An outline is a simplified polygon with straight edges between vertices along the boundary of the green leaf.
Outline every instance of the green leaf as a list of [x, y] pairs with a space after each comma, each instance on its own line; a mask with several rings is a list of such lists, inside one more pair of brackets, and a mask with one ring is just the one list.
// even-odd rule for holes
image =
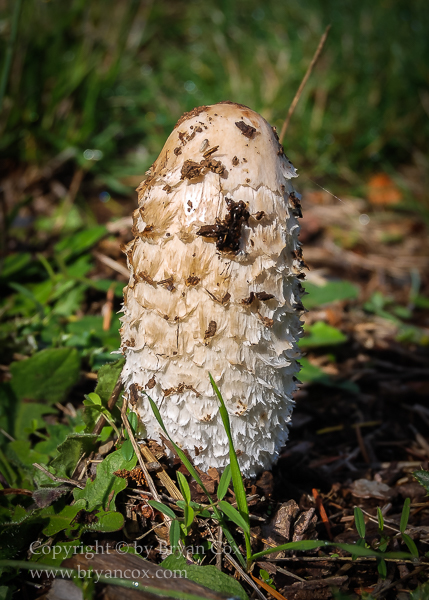
[[356, 528], [360, 538], [365, 538], [365, 529], [366, 529], [365, 525], [364, 516], [362, 511], [359, 507], [355, 506], [354, 509], [354, 515]]
[[86, 505], [86, 501], [82, 499], [73, 504], [72, 506], [68, 505], [63, 508], [59, 513], [49, 515], [49, 521], [47, 525], [43, 530], [43, 534], [47, 536], [52, 536], [63, 530], [70, 528], [71, 522], [81, 510], [85, 509]]
[[121, 513], [114, 511], [101, 511], [95, 514], [97, 521], [89, 524], [85, 524], [82, 528], [82, 531], [114, 532], [122, 529], [124, 525], [124, 517]]
[[104, 406], [106, 406], [121, 373], [126, 360], [122, 358], [115, 362], [101, 367], [98, 372], [98, 382], [95, 391], [100, 397]]
[[133, 433], [135, 436], [138, 426], [138, 418], [136, 413], [132, 411], [128, 413], [127, 417], [131, 427]]
[[359, 294], [359, 288], [348, 281], [344, 280], [345, 281], [331, 281], [322, 286], [309, 282], [305, 282], [305, 289], [308, 294], [305, 298], [304, 302], [306, 309], [311, 309], [322, 305], [341, 300], [350, 299], [356, 299]]
[[230, 465], [227, 465], [223, 472], [218, 485], [217, 494], [218, 500], [222, 500], [227, 492], [230, 484], [231, 478], [231, 469]]
[[191, 500], [191, 493], [188, 482], [187, 481], [183, 474], [179, 471], [177, 471], [176, 476], [177, 474], [177, 479], [183, 496], [187, 505], [189, 505], [189, 504]]
[[387, 575], [387, 565], [385, 560], [383, 559], [378, 559], [377, 564], [377, 568], [379, 575], [382, 578], [380, 579], [385, 579]]
[[171, 552], [173, 553], [178, 549], [180, 537], [180, 526], [178, 521], [174, 519], [171, 523], [170, 528], [170, 538]]
[[400, 521], [400, 531], [403, 535], [407, 527], [410, 511], [410, 498], [406, 498], [404, 502], [403, 508]]
[[58, 410], [57, 409], [44, 404], [28, 402], [21, 402], [18, 404], [13, 434], [16, 440], [22, 440], [27, 439], [30, 431], [34, 431], [32, 424], [34, 420], [37, 422], [36, 429], [42, 428], [46, 426], [46, 423], [41, 416], [48, 414], [57, 414]]
[[380, 507], [377, 507], [377, 514], [378, 524], [380, 532], [383, 532], [384, 526], [384, 518], [381, 510]]
[[58, 449], [59, 455], [53, 459], [49, 466], [53, 468], [56, 476], [61, 477], [71, 477], [74, 470], [80, 458], [85, 454], [89, 454], [93, 448], [97, 436], [92, 434], [78, 433], [72, 433], [67, 436], [63, 443], [59, 445]]
[[195, 514], [193, 508], [187, 505], [186, 507], [185, 514], [185, 524], [187, 531], [190, 528], [193, 522]]
[[186, 559], [180, 554], [175, 553], [168, 556], [161, 564], [162, 567], [171, 571], [181, 571], [186, 573], [186, 578], [221, 594], [225, 594], [230, 598], [235, 597], [241, 600], [248, 600], [248, 597], [239, 582], [232, 577], [220, 571], [214, 566], [200, 566], [187, 564]]
[[171, 508], [157, 501], [153, 500], [148, 500], [148, 504], [160, 512], [164, 514], [172, 519], [176, 519], [177, 516]]
[[414, 558], [418, 558], [419, 556], [418, 550], [415, 543], [412, 539], [408, 534], [402, 533], [402, 538], [404, 542], [407, 546], [410, 552]]
[[213, 388], [220, 402], [220, 412], [222, 420], [228, 439], [229, 443], [230, 465], [234, 490], [236, 497], [238, 509], [241, 515], [247, 524], [249, 524], [249, 514], [245, 490], [240, 470], [236, 453], [234, 448], [230, 426], [229, 416], [222, 396], [218, 388], [211, 375], [209, 373], [210, 380]]
[[99, 225], [84, 230], [69, 236], [64, 237], [54, 246], [55, 253], [62, 255], [62, 259], [66, 260], [72, 256], [79, 254], [90, 248], [98, 242], [103, 237], [108, 233], [106, 227], [103, 225]]
[[399, 552], [381, 553], [360, 545], [365, 543], [364, 538], [359, 538], [356, 544], [352, 544], [332, 542], [313, 540], [304, 540], [296, 542], [291, 542], [262, 551], [252, 555], [252, 560], [255, 561], [268, 554], [281, 551], [307, 551], [324, 547], [332, 547], [339, 548], [355, 556], [367, 556], [383, 558], [388, 558], [401, 559], [405, 558], [409, 559], [413, 557], [409, 553]]
[[126, 461], [127, 461], [131, 460], [134, 454], [134, 449], [132, 443], [128, 438], [122, 445], [121, 447], [121, 451], [122, 455]]
[[[94, 481], [88, 479], [84, 490], [78, 489], [74, 489], [74, 496], [75, 500], [84, 499], [87, 501], [87, 510], [90, 512], [97, 508], [110, 508], [115, 510], [115, 498], [118, 493], [127, 487], [127, 481], [114, 475], [115, 471], [124, 469], [131, 470], [136, 464], [138, 458], [134, 455], [132, 459], [128, 461], [124, 459], [120, 450], [117, 450], [106, 457], [97, 467], [96, 477]], [[112, 491], [114, 492], [108, 507], [107, 505]]]
[[312, 325], [304, 328], [307, 335], [299, 340], [299, 346], [305, 348], [309, 348], [339, 344], [347, 341], [347, 336], [338, 329], [327, 324], [321, 321], [318, 321]]
[[227, 516], [230, 520], [243, 529], [246, 533], [250, 533], [250, 528], [248, 522], [246, 522], [238, 511], [231, 505], [223, 500], [219, 502], [219, 507]]
[[72, 348], [54, 348], [40, 351], [28, 359], [10, 364], [10, 370], [12, 375], [11, 386], [18, 399], [29, 399], [46, 402], [52, 404], [60, 402], [66, 398], [71, 387], [76, 384], [79, 378], [80, 366], [80, 359], [77, 350]]
[[230, 545], [237, 557], [243, 567], [246, 568], [246, 562], [235, 540], [222, 520], [222, 515], [214, 504], [210, 494], [209, 494], [197, 472], [181, 448], [176, 444], [174, 442], [169, 435], [166, 429], [157, 406], [150, 396], [145, 392], [144, 392], [148, 399], [155, 417], [157, 420], [160, 426], [165, 433], [172, 444], [179, 457], [191, 475], [201, 487], [206, 495], [213, 509], [214, 515], [217, 518]]
[[423, 470], [418, 470], [420, 471], [415, 471], [413, 474], [414, 476], [420, 484], [421, 485], [425, 488], [426, 491], [429, 495], [429, 471]]

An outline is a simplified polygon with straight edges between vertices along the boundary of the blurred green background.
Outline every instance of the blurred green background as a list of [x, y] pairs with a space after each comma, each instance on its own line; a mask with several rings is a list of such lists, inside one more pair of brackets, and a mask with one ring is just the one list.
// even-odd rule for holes
[[0, 120], [0, 154], [4, 171], [18, 162], [41, 164], [66, 150], [85, 171], [91, 171], [97, 183], [116, 193], [128, 193], [156, 157], [179, 115], [195, 106], [229, 99], [252, 107], [280, 129], [289, 106], [327, 24], [332, 24], [327, 44], [298, 105], [285, 140], [285, 151], [301, 172], [314, 177], [337, 176], [350, 183], [358, 183], [363, 174], [376, 170], [394, 172], [398, 165], [422, 161], [429, 139], [429, 6], [427, 0], [324, 0], [290, 0], [286, 2], [246, 0], [203, 1], [73, 0], [67, 3], [57, 0], [1, 0], [0, 5], [0, 47], [3, 58], [11, 35], [13, 12], [21, 4], [16, 40]]

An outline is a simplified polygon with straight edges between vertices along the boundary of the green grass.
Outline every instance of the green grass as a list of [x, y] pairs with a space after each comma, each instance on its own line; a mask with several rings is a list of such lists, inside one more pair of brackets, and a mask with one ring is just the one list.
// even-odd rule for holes
[[[229, 99], [251, 106], [279, 128], [327, 23], [333, 24], [325, 50], [308, 83], [288, 131], [285, 147], [293, 162], [313, 175], [339, 175], [349, 180], [356, 179], [355, 172], [372, 170], [374, 166], [391, 169], [408, 160], [415, 150], [425, 151], [429, 130], [427, 114], [427, 70], [429, 10], [425, 1], [385, 0], [379, 3], [330, 0], [322, 4], [312, 0], [290, 0], [286, 2], [243, 0], [212, 2], [177, 0], [157, 3], [72, 0], [69, 4], [36, 0], [23, 3], [0, 122], [0, 158], [41, 163], [67, 149], [71, 151], [77, 164], [93, 172], [99, 182], [116, 191], [129, 190], [127, 176], [142, 175], [155, 157], [180, 114], [198, 105]], [[10, 39], [13, 1], [1, 12], [0, 48], [4, 57]]]

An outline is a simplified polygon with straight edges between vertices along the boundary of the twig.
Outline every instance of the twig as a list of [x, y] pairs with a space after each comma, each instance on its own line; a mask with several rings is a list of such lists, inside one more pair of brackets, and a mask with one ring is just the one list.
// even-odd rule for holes
[[98, 252], [93, 252], [94, 257], [107, 266], [121, 274], [128, 280], [130, 273], [128, 269], [118, 262]]
[[37, 463], [33, 463], [33, 466], [41, 471], [52, 480], [59, 483], [64, 483], [72, 485], [81, 489], [85, 489], [85, 484], [78, 481], [74, 479], [63, 478], [61, 477], [56, 477], [45, 468], [39, 464]]
[[274, 589], [268, 584], [257, 578], [252, 574], [250, 574], [250, 575], [254, 581], [277, 600], [287, 600], [285, 597]]
[[153, 496], [157, 501], [161, 500], [153, 481], [152, 477], [151, 477], [144, 461], [139, 447], [135, 439], [134, 435], [127, 417], [126, 412], [128, 405], [128, 401], [124, 396], [123, 403], [121, 413], [121, 417], [130, 440], [137, 457], [139, 464], [142, 470], [148, 484], [150, 490]]
[[[222, 545], [223, 531], [221, 526], [218, 527], [217, 548], [222, 548]], [[222, 569], [222, 557], [221, 552], [217, 552], [216, 557], [216, 566], [220, 572]]]
[[5, 489], [1, 489], [0, 492], [0, 496], [3, 495], [11, 495], [11, 494], [15, 495], [19, 495], [32, 496], [32, 491], [26, 489], [16, 488], [7, 488]]
[[291, 104], [286, 118], [283, 124], [281, 132], [279, 138], [280, 143], [282, 143], [288, 127], [290, 120], [298, 102], [309, 77], [321, 53], [331, 26], [329, 24], [326, 28], [324, 33], [321, 38], [318, 46], [311, 62], [297, 91], [293, 100]]
[[261, 600], [267, 600], [266, 598], [259, 589], [257, 585], [253, 581], [245, 572], [237, 562], [233, 559], [231, 555], [227, 553], [225, 556], [227, 560], [231, 563], [241, 576], [255, 591]]

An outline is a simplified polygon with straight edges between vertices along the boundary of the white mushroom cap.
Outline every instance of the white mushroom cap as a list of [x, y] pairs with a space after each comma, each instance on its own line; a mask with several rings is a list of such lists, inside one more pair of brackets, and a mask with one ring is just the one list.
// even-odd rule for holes
[[[301, 334], [300, 313], [303, 309], [300, 301], [302, 256], [298, 240], [300, 208], [299, 198], [289, 181], [297, 172], [284, 154], [275, 132], [261, 116], [244, 106], [227, 102], [197, 108], [182, 116], [150, 171], [148, 177], [139, 188], [139, 207], [134, 213], [134, 239], [125, 249], [131, 274], [129, 283], [125, 290], [121, 334], [126, 363], [123, 375], [126, 390], [145, 390], [157, 404], [171, 438], [193, 456], [195, 464], [206, 471], [211, 466], [223, 469], [228, 463], [228, 444], [219, 413], [218, 401], [209, 382], [209, 371], [219, 386], [229, 412], [233, 437], [243, 474], [249, 477], [273, 464], [286, 440], [299, 357], [297, 342]], [[144, 394], [139, 394], [135, 409], [145, 426], [149, 438], [160, 440], [160, 429]]]

